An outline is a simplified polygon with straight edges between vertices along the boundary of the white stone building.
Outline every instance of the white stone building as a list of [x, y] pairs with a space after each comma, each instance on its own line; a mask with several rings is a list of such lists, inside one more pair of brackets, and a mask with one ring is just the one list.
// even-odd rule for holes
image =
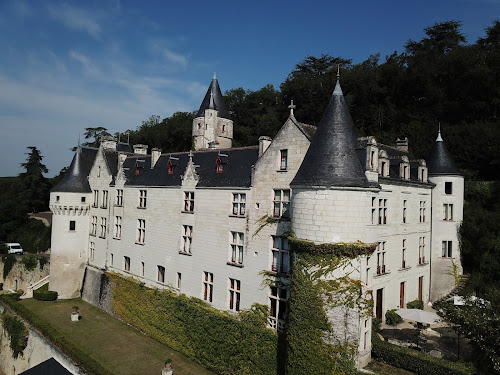
[[[236, 311], [249, 308], [254, 302], [270, 306], [269, 326], [279, 330], [284, 323], [289, 295], [286, 288], [265, 286], [262, 271], [270, 271], [286, 285], [289, 269], [288, 243], [285, 235], [292, 227], [297, 237], [318, 243], [359, 241], [379, 244], [372, 256], [356, 260], [353, 265], [365, 288], [373, 291], [376, 317], [382, 318], [387, 310], [405, 306], [407, 302], [418, 299], [426, 303], [443, 296], [453, 288], [453, 277], [446, 274], [454, 260], [461, 268], [456, 226], [462, 221], [463, 197], [463, 179], [445, 147], [440, 133], [427, 161], [415, 160], [408, 151], [408, 139], [398, 140], [396, 147], [379, 144], [373, 137], [356, 139], [351, 118], [338, 82], [332, 97], [318, 128], [296, 121], [291, 104], [290, 115], [274, 139], [262, 136], [255, 147], [231, 148], [233, 124], [225, 107], [215, 75], [193, 123], [193, 135], [196, 151], [164, 154], [154, 147], [148, 155], [146, 145], [130, 146], [112, 139], [103, 140], [99, 149], [79, 148], [65, 177], [51, 192], [50, 207], [54, 214], [52, 230], [51, 289], [58, 290], [61, 299], [79, 296], [85, 267], [110, 270], [134, 277], [151, 286], [161, 288], [169, 287], [187, 295], [197, 297], [222, 310]], [[371, 327], [370, 319], [358, 318], [355, 327], [359, 341], [360, 363], [369, 358]], [[260, 227], [259, 218], [280, 218], [279, 223]]]

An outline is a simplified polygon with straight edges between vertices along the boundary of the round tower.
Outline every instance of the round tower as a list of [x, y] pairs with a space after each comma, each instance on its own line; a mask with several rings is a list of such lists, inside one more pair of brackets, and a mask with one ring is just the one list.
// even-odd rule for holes
[[233, 136], [233, 123], [226, 108], [220, 88], [215, 73], [213, 78], [196, 116], [193, 122], [192, 132], [195, 150], [211, 148], [231, 148]]
[[97, 150], [78, 147], [71, 164], [63, 179], [50, 192], [50, 208], [53, 214], [52, 225], [51, 248], [50, 289], [58, 292], [60, 299], [79, 297], [88, 256], [87, 252], [88, 248], [89, 228], [90, 224], [89, 215], [91, 195], [91, 190], [87, 178], [90, 167]]
[[430, 297], [431, 301], [439, 300], [448, 294], [455, 286], [455, 277], [463, 273], [462, 269], [458, 230], [463, 218], [464, 178], [452, 158], [445, 145], [439, 129], [437, 138], [427, 158], [428, 173], [429, 181], [436, 185], [432, 192], [432, 234], [431, 257], [431, 284]]

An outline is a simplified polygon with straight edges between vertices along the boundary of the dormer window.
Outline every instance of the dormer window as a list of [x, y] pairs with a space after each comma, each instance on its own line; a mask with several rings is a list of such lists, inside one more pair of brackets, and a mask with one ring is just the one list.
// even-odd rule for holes
[[140, 174], [140, 170], [144, 168], [144, 160], [137, 159], [134, 166], [135, 168], [135, 175], [139, 175]]
[[222, 132], [224, 133], [226, 130], [226, 126], [224, 123], [222, 126]]
[[287, 170], [288, 158], [288, 150], [284, 149], [286, 150], [280, 150], [280, 170], [284, 171]]
[[224, 165], [227, 164], [227, 160], [228, 156], [224, 154], [219, 154], [216, 159], [216, 173], [223, 173]]
[[401, 178], [406, 180], [410, 179], [410, 169], [409, 160], [407, 156], [402, 156], [400, 164], [400, 176]]
[[180, 159], [170, 156], [168, 161], [167, 164], [168, 170], [168, 174], [173, 174], [174, 172], [175, 167], [178, 165], [178, 160]]
[[201, 128], [201, 123], [198, 123], [197, 126], [198, 126], [198, 130], [202, 129]]
[[378, 160], [379, 172], [380, 176], [384, 177], [388, 177], [389, 175], [389, 161], [387, 153], [384, 149], [379, 151]]
[[403, 176], [401, 176], [405, 179], [408, 179], [408, 166], [404, 165], [403, 168]]

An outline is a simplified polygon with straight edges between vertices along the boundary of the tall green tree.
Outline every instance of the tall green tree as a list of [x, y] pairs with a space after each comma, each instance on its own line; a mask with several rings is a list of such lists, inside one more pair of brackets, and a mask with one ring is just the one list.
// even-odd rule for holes
[[91, 127], [85, 128], [84, 138], [89, 141], [87, 141], [82, 144], [83, 146], [92, 147], [99, 147], [100, 141], [101, 138], [105, 136], [111, 136], [111, 135], [107, 130], [107, 128], [98, 126], [100, 127]]
[[38, 149], [34, 145], [27, 148], [31, 151], [27, 153], [27, 161], [20, 164], [26, 171], [20, 174], [19, 174], [21, 189], [20, 193], [21, 201], [28, 210], [35, 212], [48, 209], [48, 205], [50, 185], [48, 181], [43, 174], [48, 172], [48, 170], [42, 162], [43, 157]]

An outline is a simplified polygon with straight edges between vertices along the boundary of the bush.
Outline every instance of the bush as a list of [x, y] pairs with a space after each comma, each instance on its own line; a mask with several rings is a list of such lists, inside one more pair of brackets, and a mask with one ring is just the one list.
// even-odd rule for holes
[[49, 291], [47, 287], [44, 286], [38, 289], [33, 291], [33, 297], [38, 300], [43, 301], [55, 301], [58, 297], [58, 292], [56, 291]]
[[45, 256], [41, 256], [39, 259], [39, 262], [40, 270], [43, 270], [45, 264], [47, 264], [49, 262], [47, 258]]
[[[382, 323], [381, 319], [375, 318], [373, 318], [372, 321], [372, 328], [374, 332], [378, 332], [380, 329], [381, 323]], [[372, 334], [374, 334], [373, 332]]]
[[38, 263], [38, 262], [37, 258], [31, 255], [25, 255], [24, 257], [23, 255], [21, 262], [24, 266], [27, 271], [33, 271], [36, 267]]
[[8, 247], [5, 242], [0, 241], [0, 254], [8, 254]]
[[423, 301], [418, 299], [407, 303], [406, 307], [409, 309], [418, 309], [423, 310], [424, 306], [423, 305]]
[[5, 280], [12, 269], [15, 263], [16, 263], [16, 259], [14, 255], [12, 254], [7, 254], [9, 255], [3, 256], [4, 269], [3, 270], [3, 279]]
[[418, 375], [470, 375], [474, 374], [474, 370], [462, 362], [451, 362], [440, 358], [436, 358], [408, 348], [397, 346], [381, 340], [377, 334], [372, 334], [372, 357], [376, 358], [381, 361], [392, 366], [412, 372]]
[[388, 310], [385, 315], [386, 324], [393, 325], [395, 325], [403, 321], [403, 319], [397, 314], [395, 309], [391, 309], [393, 310]]

